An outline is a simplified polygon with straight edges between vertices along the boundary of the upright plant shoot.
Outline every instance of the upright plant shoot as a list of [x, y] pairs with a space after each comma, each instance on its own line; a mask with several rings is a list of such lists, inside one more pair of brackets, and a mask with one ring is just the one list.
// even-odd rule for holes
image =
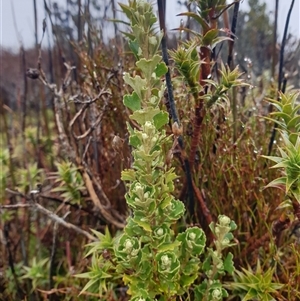
[[124, 233], [116, 244], [115, 253], [118, 259], [120, 272], [125, 274], [123, 279], [129, 288], [128, 293], [135, 299], [153, 299], [159, 295], [163, 301], [176, 294], [183, 294], [185, 290], [198, 276], [199, 260], [196, 256], [202, 253], [205, 245], [205, 236], [202, 230], [198, 228], [191, 228], [176, 238], [171, 227], [184, 213], [184, 204], [173, 197], [174, 186], [173, 182], [176, 177], [173, 168], [169, 168], [166, 163], [167, 149], [170, 148], [171, 137], [167, 137], [163, 126], [168, 123], [168, 113], [160, 108], [160, 103], [164, 93], [165, 87], [160, 78], [167, 72], [167, 68], [161, 57], [157, 53], [163, 33], [156, 34], [155, 24], [156, 18], [153, 13], [151, 4], [141, 1], [130, 1], [129, 6], [121, 5], [123, 11], [130, 20], [132, 32], [128, 34], [130, 47], [137, 59], [136, 65], [141, 73], [133, 78], [128, 73], [124, 75], [124, 80], [133, 90], [132, 94], [124, 96], [124, 104], [134, 113], [129, 117], [138, 124], [138, 129], [132, 129], [129, 124], [130, 142], [133, 148], [132, 154], [134, 159], [132, 169], [123, 171], [122, 179], [129, 182], [126, 197], [127, 202], [132, 211], [132, 216], [128, 218]]
[[181, 295], [190, 293], [190, 289], [200, 274], [201, 267], [207, 279], [200, 285], [194, 287], [195, 295], [201, 296], [203, 300], [219, 300], [228, 295], [218, 278], [226, 272], [233, 272], [232, 254], [228, 254], [227, 258], [223, 259], [221, 253], [223, 249], [231, 246], [232, 232], [237, 226], [228, 218], [223, 216], [219, 216], [219, 223], [210, 225], [216, 238], [215, 244], [217, 251], [208, 250], [207, 258], [202, 266], [199, 256], [205, 251], [206, 238], [203, 230], [197, 227], [192, 227], [177, 235], [173, 232], [174, 226], [183, 215], [185, 211], [184, 204], [173, 197], [175, 176], [174, 169], [167, 164], [172, 145], [172, 138], [177, 139], [176, 133], [167, 137], [164, 127], [169, 121], [168, 113], [161, 108], [161, 100], [164, 94], [165, 88], [162, 78], [167, 73], [167, 67], [158, 53], [162, 34], [157, 32], [155, 25], [157, 19], [153, 13], [151, 4], [144, 1], [130, 0], [128, 5], [119, 4], [130, 21], [131, 32], [126, 34], [129, 39], [129, 46], [137, 60], [138, 75], [133, 77], [128, 73], [124, 73], [124, 80], [132, 89], [132, 93], [124, 96], [124, 104], [132, 113], [129, 118], [135, 123], [134, 129], [128, 122], [129, 142], [132, 147], [133, 162], [131, 168], [122, 172], [122, 180], [128, 183], [128, 191], [125, 196], [126, 200], [131, 212], [123, 232], [120, 236], [112, 239], [108, 233], [104, 234], [93, 232], [100, 238], [99, 242], [91, 243], [92, 248], [87, 255], [93, 254], [93, 265], [89, 272], [77, 276], [91, 279], [82, 291], [90, 288], [101, 293], [113, 282], [117, 283], [119, 276], [128, 288], [127, 293], [131, 296], [131, 300], [155, 300], [166, 301]]

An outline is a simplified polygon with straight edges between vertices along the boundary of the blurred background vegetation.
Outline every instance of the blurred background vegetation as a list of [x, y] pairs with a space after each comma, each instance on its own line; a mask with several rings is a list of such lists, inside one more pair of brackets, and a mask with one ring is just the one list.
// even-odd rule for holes
[[[107, 225], [113, 235], [121, 229], [129, 213], [124, 198], [126, 189], [120, 178], [121, 171], [130, 165], [131, 159], [126, 126], [129, 112], [124, 108], [122, 100], [127, 91], [122, 78], [124, 71], [137, 72], [134, 61], [121, 32], [125, 27], [110, 20], [116, 18], [117, 3], [113, 1], [67, 0], [67, 10], [63, 9], [54, 1], [45, 1], [46, 25], [41, 51], [37, 37], [37, 21], [35, 26], [36, 47], [25, 50], [21, 43], [19, 53], [1, 49], [0, 96], [0, 142], [0, 196], [1, 204], [0, 213], [0, 300], [99, 300], [91, 294], [78, 295], [85, 282], [72, 276], [86, 270], [90, 258], [84, 258], [84, 247], [91, 237], [86, 234], [91, 228], [103, 232]], [[269, 170], [269, 163], [259, 156], [268, 154], [273, 124], [261, 118], [271, 112], [266, 98], [276, 98], [281, 45], [273, 15], [269, 15], [265, 4], [257, 0], [249, 0], [249, 11], [239, 11], [234, 48], [234, 64], [239, 65], [244, 80], [249, 86], [236, 90], [236, 122], [235, 127], [228, 109], [209, 112], [204, 122], [194, 164], [194, 180], [197, 185], [194, 207], [195, 213], [189, 222], [207, 228], [203, 219], [199, 199], [204, 200], [213, 218], [225, 213], [238, 224], [235, 235], [238, 245], [233, 250], [236, 268], [255, 268], [259, 259], [264, 272], [276, 266], [272, 280], [284, 284], [275, 300], [300, 300], [300, 266], [298, 221], [276, 208], [284, 201], [284, 193], [279, 190], [262, 188], [279, 175], [278, 170]], [[286, 36], [283, 69], [285, 91], [300, 88], [300, 41], [290, 33]], [[183, 136], [189, 149], [193, 130], [192, 121], [191, 98], [186, 86], [171, 65], [176, 104], [183, 126]], [[189, 194], [181, 161], [175, 154], [173, 161], [178, 177], [176, 184], [177, 197], [186, 203]], [[175, 32], [168, 35], [168, 49], [176, 49], [178, 44], [193, 37], [187, 32]], [[224, 41], [213, 50], [219, 60], [227, 61], [228, 45]], [[121, 285], [106, 296], [107, 300], [126, 299]], [[228, 20], [219, 18], [219, 28], [225, 30], [233, 17], [233, 9], [228, 9]], [[285, 225], [275, 238], [272, 234], [272, 226], [279, 220]], [[58, 95], [64, 100], [63, 110], [56, 111], [54, 104]], [[46, 81], [33, 80], [35, 70], [43, 70]], [[192, 19], [181, 25], [198, 31], [197, 25]], [[180, 1], [187, 11], [194, 11], [193, 5]], [[46, 211], [33, 209], [29, 205], [36, 202]], [[104, 32], [109, 26], [111, 34]], [[281, 143], [277, 137], [275, 144]]]

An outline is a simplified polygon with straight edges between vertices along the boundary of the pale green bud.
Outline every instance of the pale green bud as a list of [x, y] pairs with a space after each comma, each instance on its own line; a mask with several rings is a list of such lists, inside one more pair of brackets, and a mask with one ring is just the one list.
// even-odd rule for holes
[[156, 45], [157, 43], [156, 37], [154, 36], [153, 36], [149, 38], [149, 43], [153, 45]]
[[155, 131], [155, 127], [152, 122], [148, 121], [145, 122], [144, 130], [147, 134], [148, 132], [148, 135], [152, 136]]
[[155, 144], [157, 141], [157, 137], [153, 137], [151, 140], [152, 144]]
[[146, 133], [142, 133], [142, 139], [145, 141], [149, 138], [147, 134]]
[[144, 194], [144, 190], [143, 186], [139, 183], [137, 183], [134, 188], [135, 192], [139, 198], [142, 198]]
[[160, 236], [162, 236], [164, 234], [164, 230], [161, 228], [160, 227], [157, 231], [157, 235]]
[[152, 123], [150, 121], [146, 121], [145, 124], [145, 128], [148, 129], [152, 129]]
[[[156, 96], [152, 96], [149, 101], [150, 101], [151, 104], [155, 104], [157, 100], [157, 97]], [[152, 76], [153, 78], [155, 75], [155, 73], [153, 73]]]
[[222, 242], [223, 245], [228, 245], [230, 242], [231, 241], [227, 238], [224, 238]]
[[133, 245], [130, 239], [126, 239], [125, 244], [125, 249], [127, 253], [131, 253], [133, 246]]
[[190, 240], [187, 240], [187, 245], [190, 250], [191, 248], [192, 250], [193, 246]]
[[196, 236], [196, 234], [192, 232], [190, 233], [189, 234], [189, 239], [193, 241], [195, 240]]
[[222, 290], [219, 288], [217, 288], [213, 290], [212, 295], [213, 299], [216, 300], [220, 300], [222, 297]]
[[230, 218], [224, 215], [223, 215], [219, 217], [219, 222], [221, 226], [227, 227], [229, 226], [231, 221]]
[[133, 249], [131, 252], [131, 256], [136, 256], [138, 254], [139, 250], [137, 249]]
[[171, 264], [171, 260], [170, 259], [167, 255], [164, 255], [161, 257], [162, 267], [165, 269], [169, 268]]

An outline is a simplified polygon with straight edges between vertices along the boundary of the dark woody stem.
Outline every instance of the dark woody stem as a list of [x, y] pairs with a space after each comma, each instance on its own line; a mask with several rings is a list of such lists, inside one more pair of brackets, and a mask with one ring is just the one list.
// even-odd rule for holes
[[[165, 21], [165, 16], [166, 0], [157, 0], [158, 9], [159, 13], [159, 18], [160, 28], [162, 32], [163, 30], [163, 35], [161, 43], [162, 47], [162, 56], [165, 63], [168, 68], [168, 70], [165, 76], [166, 78], [166, 83], [168, 95], [166, 106], [170, 108], [171, 118], [175, 124], [176, 121], [179, 126], [180, 123], [175, 104], [172, 84], [171, 79], [168, 54], [167, 49], [167, 41]], [[189, 203], [187, 207], [189, 211], [191, 217], [194, 216], [194, 199], [192, 179], [190, 164], [185, 151], [184, 142], [181, 134], [178, 138], [178, 144], [180, 148], [181, 152], [182, 159], [183, 159], [188, 189], [187, 188]]]

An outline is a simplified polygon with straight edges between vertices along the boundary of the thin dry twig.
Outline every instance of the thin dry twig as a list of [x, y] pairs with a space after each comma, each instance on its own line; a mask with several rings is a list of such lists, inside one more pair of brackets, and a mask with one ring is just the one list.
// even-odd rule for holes
[[39, 193], [34, 192], [30, 194], [31, 198], [17, 191], [9, 190], [11, 189], [6, 189], [9, 193], [20, 196], [28, 201], [28, 203], [22, 203], [10, 205], [0, 205], [0, 210], [7, 209], [31, 208], [38, 210], [38, 211], [47, 216], [47, 217], [60, 225], [64, 226], [65, 228], [70, 229], [78, 233], [87, 237], [88, 239], [94, 241], [95, 241], [99, 240], [86, 231], [72, 224], [67, 222], [63, 219], [34, 201], [32, 201], [38, 198]]
[[48, 210], [39, 204], [37, 202], [34, 206], [37, 210], [45, 215], [57, 223], [65, 227], [85, 236], [90, 240], [95, 241], [99, 240], [93, 236], [86, 231], [72, 224], [67, 222], [62, 218], [58, 216], [52, 212]]
[[[67, 70], [63, 83], [59, 89], [56, 84], [50, 84], [47, 79], [39, 63], [38, 64], [38, 69], [27, 70], [27, 76], [31, 78], [32, 70], [36, 70], [37, 75], [44, 85], [48, 87], [54, 96], [54, 107], [56, 123], [63, 157], [67, 158], [76, 165], [81, 173], [89, 194], [94, 205], [100, 212], [100, 213], [105, 220], [118, 228], [124, 228], [125, 224], [122, 222], [116, 220], [117, 213], [114, 217], [110, 212], [106, 211], [110, 206], [110, 202], [101, 186], [100, 181], [95, 181], [95, 177], [92, 177], [92, 173], [88, 172], [87, 164], [80, 158], [78, 150], [72, 145], [65, 128], [64, 123], [64, 111], [65, 105], [64, 98], [64, 94], [67, 88], [70, 84], [72, 70], [76, 67], [72, 67], [65, 63], [64, 63]], [[74, 123], [85, 111], [88, 106], [96, 101], [101, 96], [110, 94], [105, 88], [109, 81], [113, 77], [112, 73], [107, 79], [103, 89], [99, 93], [91, 102], [84, 104], [80, 111], [74, 117], [69, 124], [69, 130], [71, 131]], [[82, 135], [77, 137], [72, 130], [73, 138], [75, 138], [74, 144], [76, 145], [76, 141], [84, 138], [89, 135], [102, 120], [103, 112], [97, 118], [92, 126]], [[103, 199], [108, 206], [104, 206], [99, 199]], [[95, 185], [100, 196], [99, 198], [93, 185]]]
[[[69, 124], [69, 128], [72, 129], [72, 126], [73, 128], [75, 122], [81, 117], [87, 108], [101, 97], [104, 95], [108, 95], [111, 96], [111, 93], [102, 89], [98, 95], [96, 97], [89, 101], [85, 102], [80, 102], [84, 104], [80, 110], [78, 111], [70, 122]], [[77, 136], [72, 130], [73, 137], [77, 140], [80, 140], [87, 137], [88, 135], [92, 133], [92, 132], [100, 123], [103, 117], [104, 111], [102, 111], [98, 116], [96, 120], [93, 125], [91, 125], [86, 132], [81, 135]], [[104, 106], [108, 105], [107, 104], [107, 101], [106, 99]]]
[[[83, 167], [84, 169], [82, 175], [84, 181], [87, 189], [92, 200], [98, 209], [99, 209], [100, 213], [106, 220], [110, 222], [117, 227], [121, 229], [125, 227], [125, 224], [117, 221], [112, 217], [110, 213], [108, 213], [105, 207], [100, 201], [98, 197], [94, 188], [93, 183], [89, 174], [87, 171], [87, 167], [85, 163]], [[98, 191], [102, 197], [106, 200], [108, 204], [110, 204], [109, 200], [106, 195], [102, 189], [101, 185], [100, 185], [97, 180], [97, 184]], [[95, 180], [94, 178], [94, 182], [95, 184]]]

